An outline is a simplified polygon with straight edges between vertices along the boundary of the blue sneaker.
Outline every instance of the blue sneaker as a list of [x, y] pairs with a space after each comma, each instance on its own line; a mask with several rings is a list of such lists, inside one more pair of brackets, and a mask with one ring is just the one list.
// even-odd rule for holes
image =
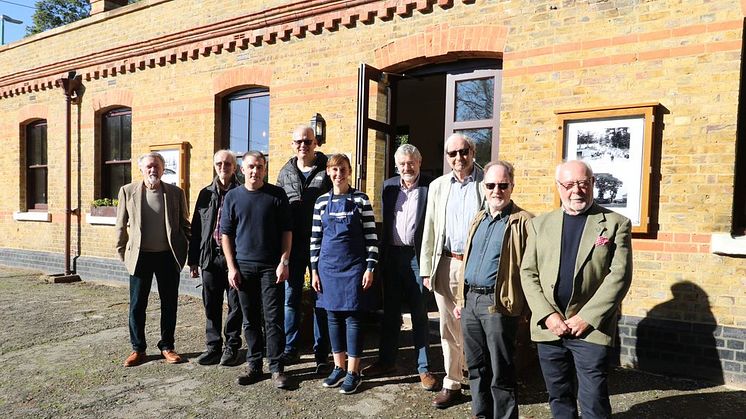
[[357, 373], [352, 372], [348, 372], [343, 382], [339, 391], [342, 394], [351, 394], [355, 393], [362, 382], [362, 377]]
[[344, 369], [335, 366], [334, 370], [331, 373], [323, 382], [323, 387], [327, 388], [331, 388], [339, 386], [345, 378], [347, 373]]

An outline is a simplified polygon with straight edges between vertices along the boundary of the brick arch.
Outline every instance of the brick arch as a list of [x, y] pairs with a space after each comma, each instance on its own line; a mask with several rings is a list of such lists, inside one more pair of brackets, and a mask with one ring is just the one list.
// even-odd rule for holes
[[47, 105], [37, 104], [30, 104], [20, 109], [18, 115], [18, 121], [20, 124], [24, 124], [33, 120], [40, 119], [48, 120], [48, 109]]
[[389, 71], [395, 71], [427, 64], [449, 61], [466, 58], [494, 58], [501, 59], [504, 52], [508, 30], [506, 26], [494, 25], [481, 25], [450, 27], [446, 25], [437, 25], [425, 29], [422, 33], [395, 40], [375, 50], [375, 57], [374, 66]]
[[272, 71], [271, 67], [265, 66], [249, 66], [245, 67], [240, 67], [227, 70], [221, 72], [213, 78], [213, 95], [217, 95], [225, 92], [240, 86], [254, 85], [259, 86], [269, 87], [272, 79]]
[[92, 105], [94, 112], [98, 112], [114, 106], [121, 106], [132, 107], [133, 99], [133, 94], [131, 90], [127, 89], [112, 89], [92, 97]]

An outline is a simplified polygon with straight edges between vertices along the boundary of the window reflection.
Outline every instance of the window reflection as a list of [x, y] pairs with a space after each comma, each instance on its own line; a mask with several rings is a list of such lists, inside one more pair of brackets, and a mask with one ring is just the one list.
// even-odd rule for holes
[[455, 95], [456, 99], [455, 108], [455, 121], [465, 121], [491, 119], [493, 115], [494, 91], [494, 78], [489, 78], [465, 80], [456, 82], [456, 89]]
[[483, 167], [491, 160], [492, 144], [492, 128], [482, 128], [478, 129], [473, 129], [457, 130], [455, 131], [469, 137], [475, 142], [476, 148], [476, 154], [475, 159], [479, 166]]

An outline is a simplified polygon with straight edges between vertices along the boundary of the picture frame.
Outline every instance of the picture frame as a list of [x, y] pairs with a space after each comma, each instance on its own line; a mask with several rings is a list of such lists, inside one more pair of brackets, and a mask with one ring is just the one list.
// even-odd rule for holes
[[[560, 161], [575, 160], [583, 160], [593, 168], [595, 180], [594, 193], [595, 202], [625, 216], [631, 220], [633, 233], [648, 234], [652, 224], [650, 218], [651, 162], [656, 125], [655, 116], [660, 103], [641, 104], [602, 108], [557, 111], [559, 128], [558, 154]], [[555, 198], [559, 205], [559, 194]]]
[[162, 155], [165, 161], [164, 173], [160, 181], [178, 186], [188, 195], [188, 160], [187, 158], [188, 142], [181, 142], [179, 143], [173, 143], [153, 145], [150, 146], [150, 151], [157, 152]]

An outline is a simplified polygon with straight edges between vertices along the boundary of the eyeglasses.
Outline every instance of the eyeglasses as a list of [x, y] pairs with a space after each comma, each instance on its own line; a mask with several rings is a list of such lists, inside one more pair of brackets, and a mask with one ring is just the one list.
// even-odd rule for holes
[[468, 155], [471, 150], [471, 149], [467, 147], [459, 150], [449, 151], [446, 152], [447, 155], [452, 158], [456, 157], [457, 154], [459, 154], [463, 157], [469, 156]]
[[219, 161], [214, 163], [216, 167], [217, 166], [232, 166], [232, 163], [227, 161], [223, 162], [224, 161]]
[[590, 179], [567, 182], [561, 182], [557, 181], [558, 184], [562, 186], [565, 190], [570, 190], [575, 186], [576, 186], [581, 189], [586, 189], [590, 186], [592, 182], [592, 178]]
[[506, 190], [512, 185], [509, 183], [484, 183], [484, 185], [488, 190], [492, 190], [497, 186], [499, 190]]
[[293, 140], [293, 142], [296, 146], [300, 146], [302, 144], [306, 146], [310, 146], [312, 142], [312, 140], [305, 139], [307, 140]]

